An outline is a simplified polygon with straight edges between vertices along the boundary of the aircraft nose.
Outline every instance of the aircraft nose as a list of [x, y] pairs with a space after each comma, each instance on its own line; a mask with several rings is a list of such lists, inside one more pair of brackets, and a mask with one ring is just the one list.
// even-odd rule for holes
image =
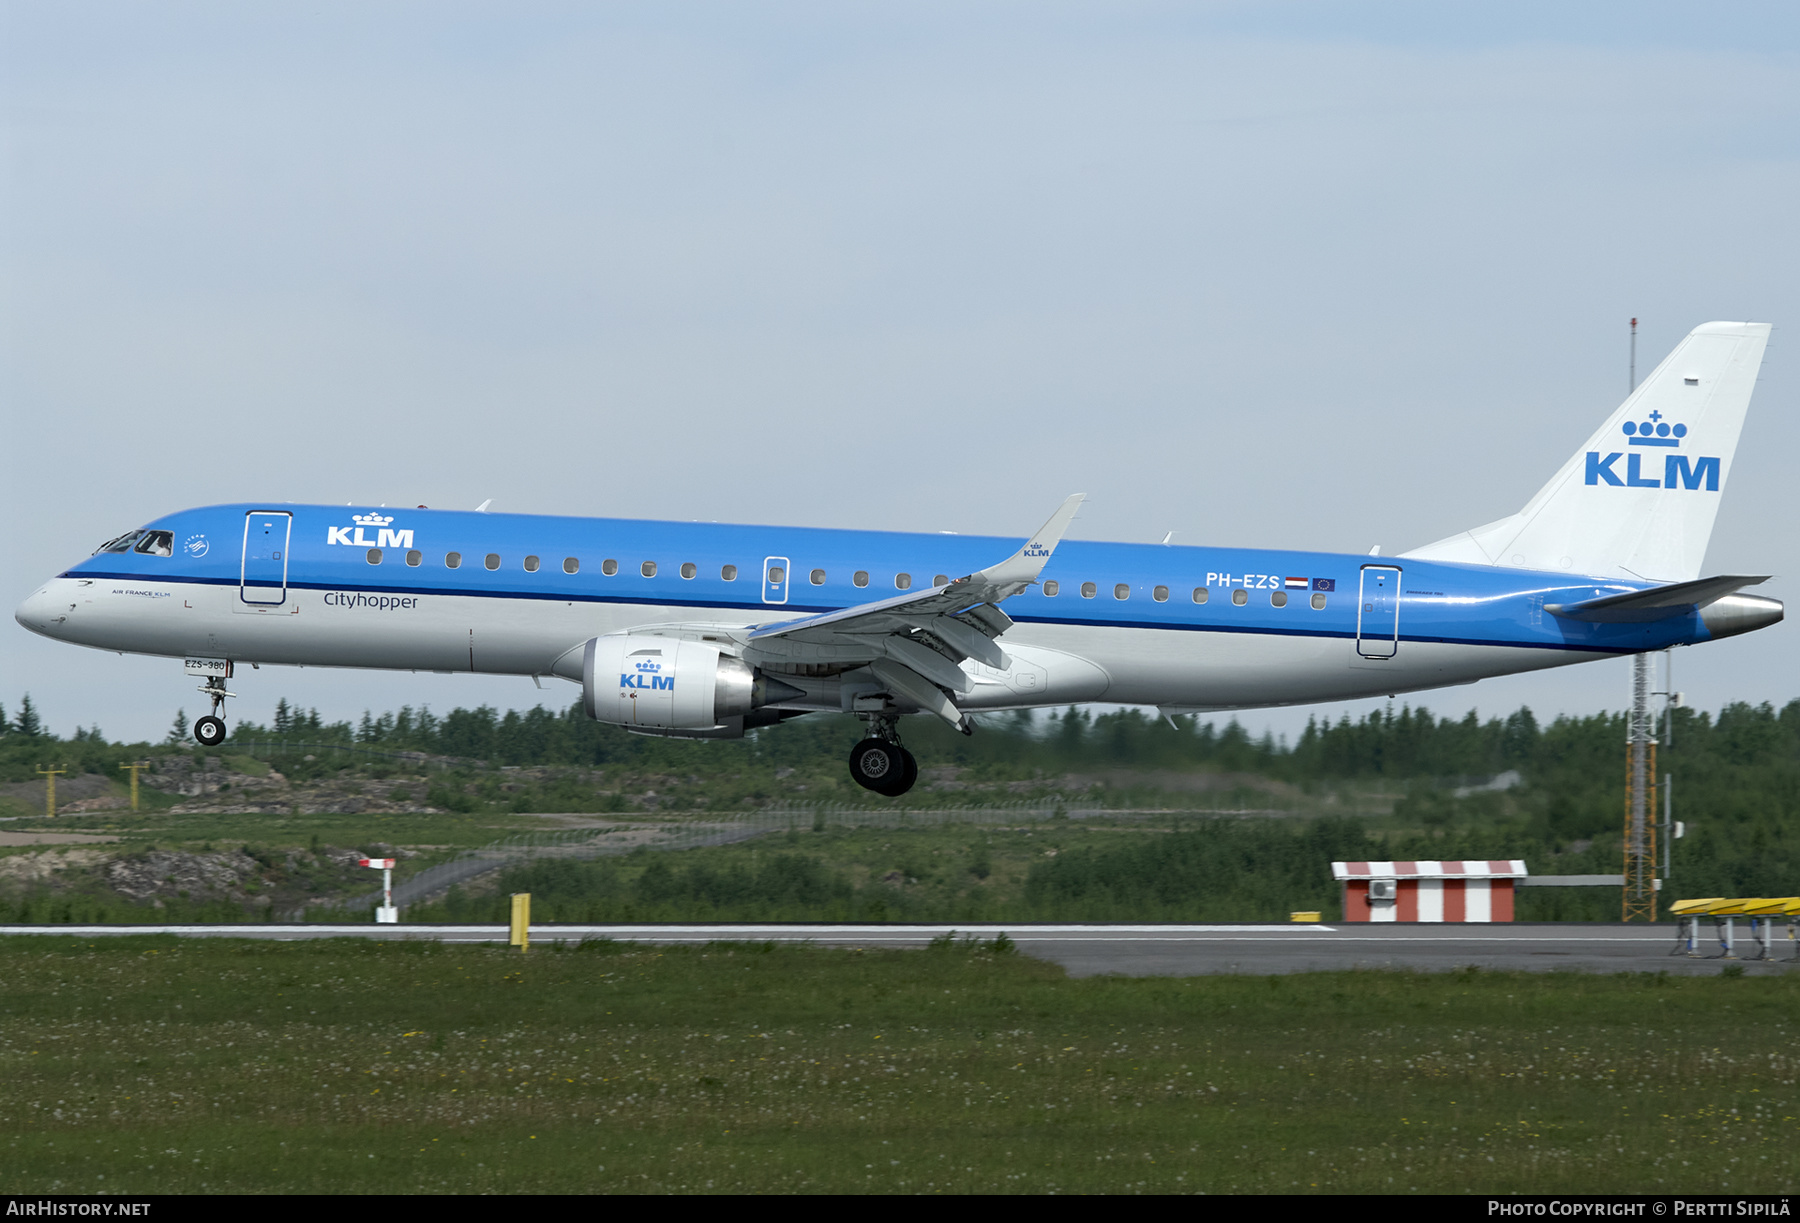
[[55, 600], [54, 592], [47, 586], [27, 598], [15, 611], [15, 619], [20, 625], [33, 632], [47, 635], [53, 632], [60, 612], [64, 610]]

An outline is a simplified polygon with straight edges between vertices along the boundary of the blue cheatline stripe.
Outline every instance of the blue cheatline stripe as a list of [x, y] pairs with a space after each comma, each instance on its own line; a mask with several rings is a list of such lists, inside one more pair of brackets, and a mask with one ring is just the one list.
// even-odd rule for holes
[[[699, 608], [756, 612], [785, 611], [815, 613], [842, 610], [838, 605], [775, 604], [709, 600], [701, 598], [673, 599], [652, 596], [598, 595], [565, 592], [560, 594], [517, 591], [290, 582], [286, 589], [367, 594], [527, 600], [605, 605], [632, 605], [661, 608]], [[1011, 617], [1015, 623], [1154, 631], [1254, 635], [1314, 639], [1356, 640], [1355, 631], [1180, 622], [1142, 621], [1090, 618], [1061, 618], [1019, 615]], [[1400, 643], [1439, 644], [1622, 655], [1639, 653], [1643, 647], [1406, 634], [1397, 637]], [[230, 578], [162, 578], [139, 575], [68, 571], [61, 578], [101, 578], [147, 584], [222, 586], [236, 588], [242, 583]]]

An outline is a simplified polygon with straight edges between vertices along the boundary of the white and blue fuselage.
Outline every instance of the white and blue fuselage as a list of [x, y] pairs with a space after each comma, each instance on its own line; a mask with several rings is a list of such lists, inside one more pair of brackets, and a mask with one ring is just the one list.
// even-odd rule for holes
[[[52, 579], [17, 612], [25, 627], [59, 640], [106, 650], [253, 663], [580, 678], [566, 660], [586, 639], [662, 625], [704, 626], [743, 649], [755, 627], [849, 608], [974, 572], [1018, 546], [1005, 538], [346, 507], [234, 505], [190, 510], [153, 521], [123, 551], [100, 551]], [[1008, 670], [963, 662], [975, 683], [957, 702], [971, 711], [1102, 701], [1199, 710], [1294, 704], [1389, 694], [1697, 642], [1747, 627], [1699, 609], [1645, 623], [1595, 623], [1547, 614], [1544, 609], [1656, 586], [1475, 565], [1322, 553], [1063, 541], [1033, 586], [1006, 601]], [[830, 662], [770, 666], [807, 695], [783, 703], [787, 708], [840, 709], [848, 707]]]
[[188, 672], [205, 676], [216, 708], [194, 728], [208, 746], [224, 739], [223, 684], [238, 662], [563, 677], [581, 684], [590, 716], [646, 733], [726, 738], [809, 711], [848, 711], [868, 720], [871, 735], [852, 751], [852, 776], [880, 794], [902, 794], [918, 774], [895, 729], [900, 717], [926, 713], [968, 732], [971, 712], [1100, 701], [1199, 711], [1310, 703], [1405, 692], [1729, 636], [1778, 622], [1782, 604], [1740, 591], [1764, 577], [1699, 573], [1770, 329], [1765, 323], [1708, 323], [1694, 330], [1518, 513], [1395, 557], [1061, 541], [1082, 499], [1073, 495], [1022, 547], [1000, 538], [347, 507], [241, 504], [182, 511], [119, 537], [47, 583], [16, 612], [24, 626], [51, 638], [101, 649], [184, 658]]

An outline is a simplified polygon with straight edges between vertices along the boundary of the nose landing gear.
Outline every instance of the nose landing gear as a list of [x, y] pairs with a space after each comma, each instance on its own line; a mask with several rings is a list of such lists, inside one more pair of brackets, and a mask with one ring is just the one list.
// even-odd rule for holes
[[193, 736], [204, 747], [215, 747], [226, 739], [228, 732], [225, 721], [219, 716], [225, 699], [237, 695], [225, 689], [225, 676], [209, 676], [198, 690], [211, 700], [212, 714], [197, 719], [193, 725]]
[[895, 719], [891, 717], [870, 717], [871, 736], [854, 745], [849, 761], [852, 778], [864, 788], [888, 797], [897, 797], [909, 791], [917, 780], [918, 766], [915, 757], [899, 743]]

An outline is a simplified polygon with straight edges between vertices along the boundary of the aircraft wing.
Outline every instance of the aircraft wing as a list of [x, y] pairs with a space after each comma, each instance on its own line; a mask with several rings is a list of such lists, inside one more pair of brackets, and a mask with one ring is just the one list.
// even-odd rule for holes
[[1743, 588], [1770, 580], [1765, 576], [1723, 575], [1587, 600], [1571, 604], [1545, 604], [1544, 610], [1558, 617], [1600, 623], [1643, 623], [1691, 613]]
[[1014, 623], [997, 605], [1035, 583], [1083, 501], [1085, 494], [1074, 494], [1011, 558], [947, 584], [815, 616], [757, 627], [748, 637], [749, 649], [768, 660], [866, 662], [877, 677], [894, 692], [960, 728], [968, 729], [966, 720], [945, 691], [968, 692], [973, 684], [959, 664], [968, 657], [1001, 670], [1010, 667], [1010, 660], [995, 642]]

